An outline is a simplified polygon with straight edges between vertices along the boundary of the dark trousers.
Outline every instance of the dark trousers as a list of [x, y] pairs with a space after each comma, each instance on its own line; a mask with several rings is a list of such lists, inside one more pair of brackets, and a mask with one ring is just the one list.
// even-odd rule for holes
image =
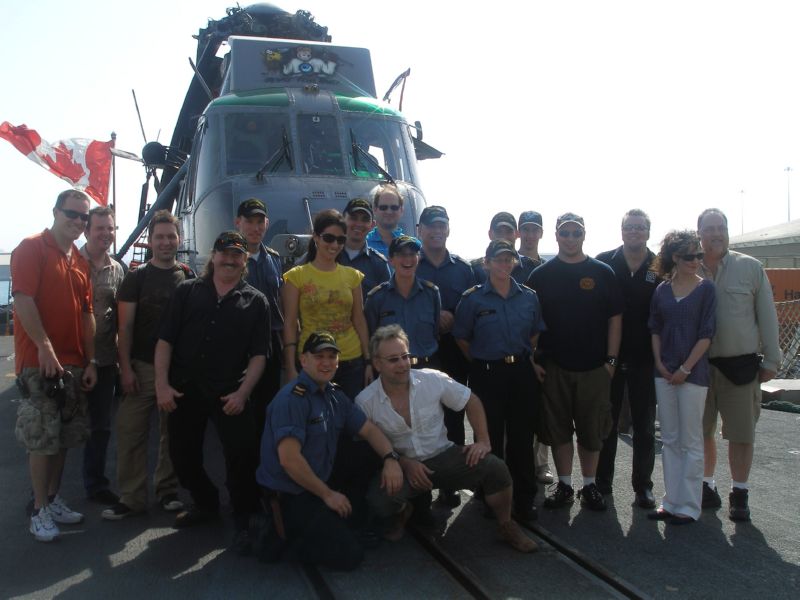
[[540, 386], [529, 359], [523, 359], [510, 365], [500, 362], [489, 363], [476, 360], [472, 362], [469, 377], [471, 389], [481, 399], [486, 415], [492, 453], [505, 461], [512, 476], [514, 503], [519, 506], [527, 506], [533, 503], [537, 490], [533, 444], [540, 393]]
[[[440, 339], [438, 352], [442, 370], [459, 383], [466, 385], [468, 380], [469, 372], [469, 364], [451, 334], [443, 334]], [[464, 420], [465, 410], [457, 411], [444, 407], [444, 417], [448, 439], [458, 445], [466, 445]]]
[[84, 448], [82, 468], [84, 487], [88, 496], [109, 488], [110, 483], [105, 474], [107, 451], [111, 433], [111, 415], [117, 377], [117, 369], [116, 365], [97, 367], [97, 382], [95, 386], [87, 395], [90, 426], [90, 436]]
[[259, 509], [259, 493], [254, 474], [258, 464], [258, 448], [252, 408], [248, 402], [243, 412], [237, 415], [225, 415], [222, 410], [221, 394], [213, 393], [199, 383], [192, 383], [180, 388], [184, 396], [176, 400], [177, 409], [168, 415], [170, 454], [174, 468], [181, 485], [191, 493], [194, 503], [202, 509], [215, 511], [219, 509], [219, 492], [208, 476], [203, 464], [203, 445], [207, 422], [212, 421], [222, 444], [226, 467], [226, 486], [229, 492], [237, 526], [245, 526], [249, 515]]
[[298, 494], [282, 494], [279, 499], [287, 540], [286, 548], [283, 554], [285, 559], [313, 565], [320, 565], [334, 569], [349, 571], [354, 569], [363, 561], [364, 551], [355, 534], [348, 526], [345, 520], [326, 506], [320, 498], [308, 492]]
[[625, 390], [627, 385], [633, 431], [633, 458], [631, 480], [634, 491], [643, 491], [654, 487], [651, 479], [655, 458], [655, 418], [656, 406], [653, 364], [648, 364], [635, 366], [624, 364], [616, 372], [611, 383], [610, 394], [613, 425], [610, 434], [604, 442], [600, 453], [597, 471], [597, 482], [609, 487], [613, 485], [615, 460], [618, 436], [618, 423]]
[[266, 420], [266, 413], [267, 407], [280, 389], [282, 366], [281, 358], [283, 352], [280, 331], [273, 331], [271, 335], [271, 354], [266, 363], [264, 372], [251, 394], [250, 404], [252, 405], [252, 413], [259, 442], [263, 432]]

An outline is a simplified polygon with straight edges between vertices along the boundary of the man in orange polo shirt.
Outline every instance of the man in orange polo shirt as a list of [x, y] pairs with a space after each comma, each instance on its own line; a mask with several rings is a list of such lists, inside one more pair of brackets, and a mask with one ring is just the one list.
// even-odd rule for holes
[[34, 508], [29, 529], [38, 541], [50, 542], [59, 535], [58, 523], [79, 523], [84, 516], [68, 508], [58, 493], [68, 448], [83, 446], [89, 435], [86, 392], [95, 385], [97, 376], [94, 354], [95, 321], [92, 311], [92, 292], [89, 266], [74, 243], [84, 231], [89, 217], [90, 200], [83, 192], [68, 190], [59, 194], [53, 211], [54, 219], [52, 227], [23, 240], [11, 255], [11, 268], [15, 318], [15, 354], [18, 382], [24, 397], [19, 407], [15, 433], [28, 452], [34, 499]]

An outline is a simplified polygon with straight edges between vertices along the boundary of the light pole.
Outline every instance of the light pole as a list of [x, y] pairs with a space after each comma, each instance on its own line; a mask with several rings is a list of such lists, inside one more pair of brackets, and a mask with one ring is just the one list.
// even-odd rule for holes
[[790, 192], [790, 174], [793, 169], [788, 165], [784, 170], [787, 174], [787, 221], [790, 222], [791, 220], [791, 215]]

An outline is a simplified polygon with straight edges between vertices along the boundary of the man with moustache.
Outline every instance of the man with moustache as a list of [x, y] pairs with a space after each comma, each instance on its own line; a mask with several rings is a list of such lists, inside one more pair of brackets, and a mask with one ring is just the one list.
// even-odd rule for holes
[[[298, 377], [284, 386], [268, 409], [268, 422], [261, 444], [261, 463], [256, 475], [276, 529], [267, 528], [284, 548], [284, 557], [308, 564], [349, 571], [357, 567], [363, 560], [364, 550], [355, 533], [345, 521], [353, 512], [351, 499], [328, 486], [341, 434], [358, 435], [367, 441], [378, 456], [383, 457], [383, 466], [379, 476], [382, 488], [389, 495], [395, 494], [402, 486], [402, 472], [399, 466], [399, 457], [385, 436], [332, 381], [339, 363], [339, 349], [332, 335], [323, 330], [311, 334], [304, 343], [300, 359], [302, 369]], [[270, 539], [268, 534], [259, 538], [261, 549], [265, 549], [264, 538]], [[262, 557], [271, 561], [279, 556]]]
[[404, 200], [396, 184], [382, 184], [376, 190], [373, 197], [373, 206], [376, 216], [376, 227], [366, 236], [366, 242], [370, 247], [388, 257], [388, 247], [392, 240], [404, 233], [399, 223], [404, 213]]
[[[516, 218], [509, 212], [499, 212], [491, 218], [488, 234], [491, 241], [504, 240], [514, 245], [519, 235]], [[510, 276], [519, 283], [524, 284], [532, 272], [540, 263], [524, 255], [518, 255], [519, 261]], [[471, 262], [477, 283], [485, 283], [487, 275], [482, 258], [478, 258]]]
[[752, 257], [730, 250], [726, 215], [718, 209], [710, 208], [700, 214], [697, 225], [704, 254], [699, 274], [714, 281], [717, 293], [716, 331], [709, 350], [709, 361], [711, 365], [711, 384], [708, 391], [704, 417], [705, 464], [702, 503], [702, 508], [717, 508], [722, 504], [714, 480], [716, 464], [716, 436], [717, 414], [721, 417], [723, 438], [728, 440], [728, 456], [732, 482], [729, 497], [729, 518], [734, 521], [750, 521], [748, 478], [752, 464], [755, 428], [760, 412], [761, 384], [774, 378], [781, 361], [777, 318], [771, 286], [761, 263]]
[[648, 326], [651, 298], [661, 279], [651, 266], [656, 255], [646, 247], [650, 232], [650, 219], [644, 211], [633, 208], [623, 216], [621, 230], [623, 244], [619, 248], [599, 254], [596, 258], [613, 269], [625, 302], [622, 324], [622, 337], [619, 354], [619, 363], [611, 382], [612, 428], [602, 447], [597, 470], [597, 487], [604, 495], [612, 492], [620, 410], [627, 387], [633, 431], [633, 455], [631, 481], [637, 505], [643, 508], [655, 508], [655, 500], [652, 493], [653, 482], [651, 478], [655, 460], [655, 416], [656, 406], [651, 335]]
[[246, 239], [235, 230], [218, 235], [203, 276], [179, 285], [168, 306], [161, 324], [155, 351], [156, 390], [160, 409], [169, 414], [170, 453], [181, 485], [191, 493], [194, 505], [176, 516], [174, 528], [184, 528], [219, 518], [219, 492], [206, 473], [203, 463], [203, 446], [206, 427], [209, 421], [213, 423], [222, 444], [226, 467], [226, 480], [234, 515], [235, 533], [232, 548], [241, 555], [250, 551], [248, 530], [249, 518], [259, 507], [255, 473], [258, 462], [258, 438], [248, 399], [263, 371], [269, 346], [270, 318], [266, 297], [244, 280], [245, 265], [248, 255]]
[[93, 309], [96, 327], [95, 336], [95, 354], [97, 374], [97, 384], [87, 395], [91, 433], [84, 448], [83, 461], [83, 482], [87, 497], [102, 504], [113, 505], [119, 501], [119, 497], [109, 489], [109, 481], [105, 474], [107, 450], [111, 432], [111, 411], [118, 371], [117, 360], [117, 308], [115, 296], [124, 276], [123, 266], [109, 255], [109, 250], [114, 242], [116, 230], [114, 210], [108, 207], [97, 207], [90, 210], [85, 232], [86, 242], [80, 252], [89, 264], [93, 293]]
[[[457, 345], [452, 335], [455, 311], [462, 294], [476, 284], [475, 274], [470, 263], [448, 250], [446, 245], [450, 232], [448, 213], [444, 207], [432, 205], [425, 208], [420, 216], [417, 232], [422, 245], [417, 272], [417, 276], [438, 286], [442, 306], [439, 318], [439, 361], [442, 370], [459, 383], [466, 386], [469, 370], [469, 364]], [[454, 411], [444, 406], [444, 416], [448, 439], [457, 445], [463, 446], [465, 442], [464, 411]], [[461, 498], [456, 490], [440, 490], [437, 500], [452, 509], [460, 504]]]
[[607, 265], [583, 254], [585, 227], [583, 218], [573, 213], [565, 213], [558, 217], [556, 225], [557, 256], [536, 269], [528, 280], [528, 286], [537, 291], [547, 329], [541, 335], [539, 347], [543, 360], [537, 360], [537, 371], [544, 383], [542, 396], [543, 414], [542, 441], [551, 447], [559, 481], [544, 502], [544, 507], [553, 509], [571, 505], [575, 496], [572, 485], [573, 433], [577, 436], [578, 453], [583, 477], [583, 487], [578, 493], [582, 505], [591, 510], [606, 510], [606, 503], [595, 482], [599, 453], [611, 427], [610, 383], [618, 363], [624, 304], [614, 273]]
[[271, 325], [269, 351], [263, 374], [251, 395], [256, 428], [259, 436], [263, 430], [266, 416], [266, 407], [280, 388], [283, 350], [282, 340], [283, 318], [280, 296], [280, 289], [283, 285], [281, 260], [278, 252], [263, 243], [263, 239], [269, 228], [268, 210], [262, 200], [251, 198], [240, 203], [235, 221], [235, 228], [246, 238], [248, 249], [247, 270], [246, 281], [265, 295], [269, 304]]
[[389, 280], [391, 273], [385, 256], [367, 244], [366, 239], [367, 235], [375, 225], [372, 207], [368, 201], [362, 198], [356, 198], [349, 201], [345, 208], [343, 213], [346, 225], [346, 241], [342, 252], [338, 256], [336, 261], [343, 265], [354, 268], [365, 275], [361, 282], [364, 299], [370, 290], [382, 283]]
[[[190, 268], [175, 259], [180, 239], [178, 219], [166, 209], [155, 213], [148, 225], [148, 243], [152, 252], [150, 260], [127, 273], [117, 293], [119, 320], [118, 354], [123, 395], [120, 401], [116, 418], [117, 446], [117, 477], [121, 500], [101, 513], [103, 519], [115, 521], [146, 512], [148, 502], [147, 484], [148, 474], [148, 440], [152, 413], [157, 408], [154, 365], [154, 352], [160, 318], [178, 284], [195, 275]], [[178, 483], [170, 456], [166, 414], [159, 413], [159, 445], [154, 477], [155, 494], [162, 509], [168, 511], [179, 511], [184, 506], [177, 497]]]
[[11, 254], [11, 267], [15, 325], [14, 338], [17, 381], [23, 396], [17, 414], [15, 436], [26, 447], [34, 498], [29, 530], [37, 541], [50, 542], [61, 535], [57, 523], [72, 524], [82, 522], [83, 515], [68, 508], [59, 493], [68, 448], [81, 446], [89, 436], [88, 407], [85, 393], [95, 387], [97, 376], [94, 343], [95, 326], [89, 266], [74, 243], [84, 232], [89, 216], [90, 197], [75, 189], [60, 193], [53, 209], [54, 222], [50, 228], [23, 240]]

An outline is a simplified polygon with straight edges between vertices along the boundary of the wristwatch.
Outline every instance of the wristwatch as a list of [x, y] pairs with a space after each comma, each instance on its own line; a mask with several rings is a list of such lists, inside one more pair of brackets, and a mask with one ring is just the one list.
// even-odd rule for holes
[[394, 459], [394, 460], [399, 462], [400, 460], [400, 455], [395, 451], [393, 450], [388, 453], [382, 457], [384, 462], [388, 459]]
[[611, 366], [613, 367], [617, 367], [618, 365], [618, 360], [617, 356], [609, 355], [606, 358], [605, 362]]

